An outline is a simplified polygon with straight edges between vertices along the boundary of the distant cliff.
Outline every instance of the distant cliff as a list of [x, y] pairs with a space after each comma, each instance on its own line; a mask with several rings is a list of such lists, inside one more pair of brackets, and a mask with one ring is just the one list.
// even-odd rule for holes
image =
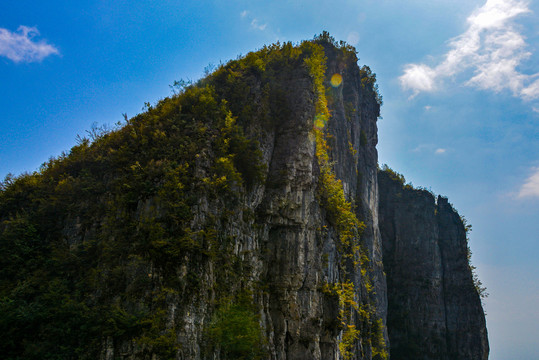
[[467, 259], [467, 244], [465, 227], [460, 217], [444, 197], [436, 198], [426, 190], [416, 190], [404, 184], [403, 178], [389, 170], [379, 172], [378, 178], [380, 195], [379, 209], [383, 248], [383, 256], [388, 288], [388, 328], [391, 341], [391, 354], [393, 359], [487, 359], [489, 350], [484, 315], [479, 296], [472, 279], [472, 275]]
[[382, 102], [369, 67], [358, 68], [355, 49], [324, 34], [310, 41], [272, 45], [223, 65], [196, 84], [177, 83], [177, 94], [159, 102], [113, 131], [93, 131], [68, 153], [49, 161], [37, 172], [5, 180], [0, 193], [0, 251], [6, 255], [0, 260], [0, 333], [5, 340], [0, 349], [7, 359], [290, 359], [487, 359], [488, 347], [484, 317], [467, 262], [465, 231], [458, 216], [443, 199], [436, 206], [430, 194], [406, 189], [378, 171], [376, 124]]

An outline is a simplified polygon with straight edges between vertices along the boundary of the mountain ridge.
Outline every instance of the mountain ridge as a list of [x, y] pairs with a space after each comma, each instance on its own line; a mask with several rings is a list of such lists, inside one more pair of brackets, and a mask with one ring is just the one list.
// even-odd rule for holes
[[[1, 331], [12, 339], [2, 350], [9, 358], [194, 359], [385, 359], [391, 351], [391, 327], [387, 332], [388, 301], [382, 231], [379, 222], [379, 194], [376, 123], [382, 102], [369, 67], [358, 68], [356, 49], [323, 33], [311, 41], [270, 45], [224, 65], [195, 84], [181, 88], [179, 93], [156, 104], [118, 130], [97, 135], [92, 143], [86, 138], [68, 154], [48, 162], [40, 172], [5, 182], [0, 194], [1, 246], [7, 255], [2, 272], [2, 291], [2, 313], [9, 314], [0, 319]], [[475, 358], [486, 359], [485, 344], [469, 343]]]

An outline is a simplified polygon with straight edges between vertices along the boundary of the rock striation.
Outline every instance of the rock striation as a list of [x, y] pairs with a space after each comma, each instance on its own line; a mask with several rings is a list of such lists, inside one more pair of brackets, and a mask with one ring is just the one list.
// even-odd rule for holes
[[[0, 316], [0, 330], [12, 339], [0, 349], [9, 358], [192, 359], [266, 359], [279, 360], [364, 359], [487, 359], [488, 345], [484, 316], [467, 261], [465, 230], [459, 216], [443, 197], [436, 202], [428, 192], [409, 189], [378, 168], [377, 127], [381, 101], [375, 83], [375, 76], [368, 67], [358, 68], [355, 49], [324, 34], [311, 41], [273, 45], [223, 65], [212, 74], [135, 117], [122, 128], [87, 139], [63, 156], [44, 165], [41, 172], [19, 177], [3, 185], [0, 195], [0, 250], [11, 249], [1, 273], [4, 282], [0, 283], [2, 313], [26, 316]], [[26, 262], [24, 272], [15, 270]]]
[[467, 259], [467, 243], [465, 227], [461, 218], [444, 197], [437, 197], [425, 190], [416, 190], [404, 184], [403, 178], [390, 171], [380, 171], [378, 177], [380, 196], [379, 209], [383, 248], [384, 267], [386, 272], [388, 295], [387, 325], [391, 342], [391, 359], [487, 359], [489, 350], [484, 315], [480, 299], [474, 285], [470, 268]]

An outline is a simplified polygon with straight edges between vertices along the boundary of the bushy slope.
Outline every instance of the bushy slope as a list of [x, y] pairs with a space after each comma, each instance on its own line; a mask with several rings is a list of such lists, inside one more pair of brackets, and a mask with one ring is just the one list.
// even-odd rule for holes
[[[4, 180], [0, 193], [0, 332], [2, 339], [0, 351], [6, 359], [86, 359], [107, 358], [107, 350], [119, 344], [130, 344], [123, 351], [139, 358], [176, 358], [181, 351], [178, 339], [179, 323], [175, 320], [172, 305], [194, 296], [206, 281], [201, 270], [211, 263], [212, 289], [200, 298], [214, 314], [207, 324], [200, 344], [202, 353], [218, 349], [224, 358], [258, 358], [265, 355], [266, 335], [260, 325], [258, 302], [253, 300], [257, 282], [245, 277], [250, 264], [237, 255], [231, 228], [240, 221], [253, 228], [255, 214], [244, 201], [258, 187], [281, 187], [278, 179], [267, 179], [268, 165], [256, 139], [289, 111], [283, 79], [295, 73], [311, 79], [313, 98], [320, 100], [324, 93], [323, 86], [325, 57], [321, 43], [334, 41], [326, 35], [296, 46], [289, 43], [272, 45], [221, 66], [213, 73], [193, 85], [182, 87], [176, 95], [161, 101], [111, 132], [92, 132], [91, 139], [84, 138], [67, 153], [45, 163], [39, 171]], [[320, 195], [326, 204], [332, 204], [332, 196], [340, 197], [337, 205], [350, 212], [339, 181], [334, 178], [327, 155], [321, 152], [325, 177], [333, 182], [325, 185], [334, 195]], [[215, 211], [205, 212], [201, 220], [200, 199], [205, 199]], [[355, 50], [341, 43], [342, 55], [355, 57]], [[374, 91], [374, 78], [369, 72], [366, 77], [370, 91]], [[350, 213], [348, 222], [358, 227], [357, 219]], [[346, 246], [351, 247], [352, 233], [346, 233]], [[317, 135], [317, 145], [325, 144], [321, 131]], [[341, 218], [329, 209], [330, 222]], [[346, 315], [350, 327], [356, 316]], [[354, 346], [343, 344], [343, 353]], [[354, 305], [346, 304], [352, 314]], [[319, 111], [327, 104], [316, 105]], [[341, 285], [352, 280], [343, 278]]]

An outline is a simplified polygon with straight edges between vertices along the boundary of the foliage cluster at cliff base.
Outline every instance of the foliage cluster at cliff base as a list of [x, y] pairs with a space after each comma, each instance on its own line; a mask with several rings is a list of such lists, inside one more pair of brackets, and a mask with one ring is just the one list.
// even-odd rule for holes
[[[298, 69], [309, 72], [304, 60], [320, 49], [315, 40], [296, 46], [288, 43], [269, 46], [224, 65], [195, 85], [184, 87], [177, 94], [158, 103], [114, 130], [105, 132], [93, 131], [90, 139], [82, 138], [71, 151], [45, 163], [39, 171], [5, 179], [1, 186], [0, 202], [0, 352], [5, 359], [97, 359], [108, 338], [118, 342], [127, 341], [143, 355], [173, 358], [178, 350], [175, 334], [179, 325], [170, 323], [166, 308], [173, 300], [185, 296], [201, 282], [197, 267], [211, 260], [219, 267], [221, 279], [214, 290], [221, 301], [215, 304], [214, 320], [206, 332], [209, 348], [212, 342], [219, 344], [223, 355], [241, 359], [262, 357], [264, 340], [258, 325], [257, 309], [247, 300], [252, 294], [243, 291], [226, 298], [225, 284], [233, 279], [241, 284], [243, 265], [232, 253], [233, 239], [221, 236], [217, 230], [231, 212], [242, 210], [238, 199], [253, 187], [264, 182], [266, 170], [255, 136], [245, 136], [245, 127], [257, 111], [248, 100], [254, 80], [262, 85], [260, 107], [268, 107], [269, 118], [260, 120], [268, 127], [279, 114], [283, 89], [273, 86], [279, 74]], [[219, 218], [208, 217], [203, 228], [192, 229], [193, 207], [202, 196], [221, 200], [225, 209]], [[229, 328], [237, 326], [237, 338], [222, 331], [223, 326]], [[178, 270], [183, 264], [187, 272], [178, 277]]]

